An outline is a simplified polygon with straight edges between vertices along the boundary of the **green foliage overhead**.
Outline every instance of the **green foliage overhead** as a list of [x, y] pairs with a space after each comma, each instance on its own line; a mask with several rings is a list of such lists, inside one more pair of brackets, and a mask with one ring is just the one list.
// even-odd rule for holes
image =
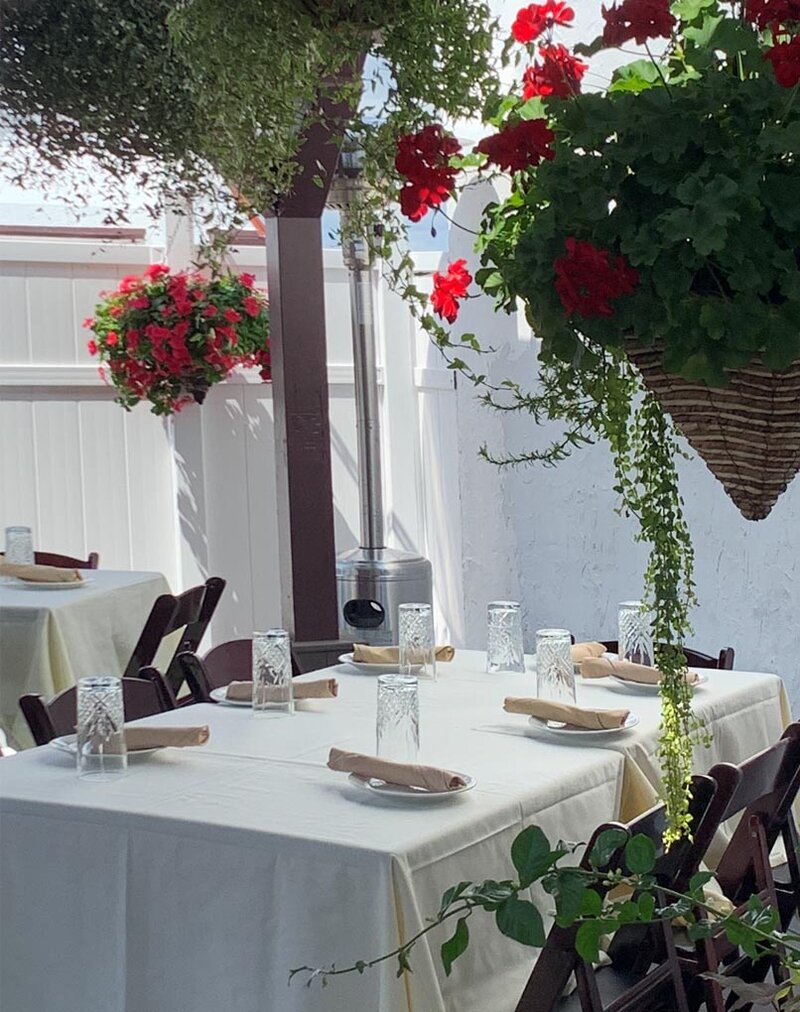
[[[395, 136], [411, 123], [439, 116], [461, 117], [479, 110], [496, 83], [490, 54], [495, 27], [487, 4], [468, 0], [359, 0], [240, 0], [230, 5], [211, 0], [4, 0], [0, 38], [0, 127], [17, 141], [5, 171], [20, 183], [52, 182], [80, 156], [89, 156], [114, 178], [161, 184], [173, 193], [208, 196], [222, 182], [236, 189], [255, 209], [264, 210], [292, 187], [301, 132], [325, 116], [325, 100], [348, 102], [355, 111], [347, 127], [368, 151], [367, 173], [378, 179], [391, 164]], [[357, 68], [367, 56], [364, 90]]]
[[[489, 269], [499, 270], [510, 296], [524, 299], [534, 328], [554, 355], [571, 364], [580, 348], [590, 345], [622, 349], [627, 335], [666, 345], [664, 368], [689, 378], [723, 386], [727, 370], [743, 367], [760, 354], [770, 368], [785, 369], [800, 356], [800, 175], [795, 138], [800, 132], [800, 104], [788, 102], [787, 91], [767, 76], [742, 80], [730, 73], [713, 73], [666, 88], [657, 77], [642, 90], [616, 90], [549, 104], [557, 136], [555, 159], [536, 168], [535, 184], [521, 188], [521, 199], [492, 211], [483, 257]], [[567, 316], [553, 283], [553, 266], [571, 235], [620, 254], [639, 272], [639, 282], [633, 294], [616, 300], [614, 316]], [[619, 73], [617, 82], [631, 82], [630, 74]]]

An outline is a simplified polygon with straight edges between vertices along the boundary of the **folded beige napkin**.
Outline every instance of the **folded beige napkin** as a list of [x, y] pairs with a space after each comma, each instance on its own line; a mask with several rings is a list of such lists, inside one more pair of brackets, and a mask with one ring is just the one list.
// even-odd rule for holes
[[30, 582], [53, 583], [82, 582], [83, 578], [79, 570], [42, 565], [24, 565], [9, 563], [0, 560], [0, 575], [18, 578]]
[[182, 747], [203, 745], [209, 740], [209, 726], [143, 726], [131, 727], [125, 726], [125, 738], [127, 747], [130, 751], [134, 751], [162, 747]]
[[[600, 657], [585, 659], [580, 665], [581, 675], [585, 678], [597, 678], [612, 675], [631, 681], [655, 685], [660, 683], [663, 676], [659, 669], [627, 661]], [[699, 681], [699, 676], [696, 672], [688, 670], [684, 676], [687, 683], [693, 685]]]
[[[355, 643], [353, 649], [353, 659], [356, 663], [390, 665], [399, 663], [399, 646], [373, 647], [368, 645]], [[454, 648], [449, 645], [435, 646], [435, 657], [438, 662], [451, 662], [455, 654]]]
[[579, 664], [587, 658], [602, 657], [606, 650], [605, 646], [601, 643], [594, 641], [576, 643], [571, 646], [571, 656], [574, 664]]
[[327, 765], [333, 770], [354, 773], [367, 779], [374, 778], [393, 784], [421, 788], [434, 792], [450, 791], [466, 785], [463, 777], [451, 771], [429, 766], [396, 762], [378, 757], [344, 751], [336, 748], [331, 748]]
[[566, 723], [573, 726], [596, 730], [622, 727], [629, 715], [629, 709], [615, 709], [611, 710], [584, 708], [542, 699], [506, 697], [503, 708], [508, 712], [524, 714], [536, 717], [542, 720], [549, 720]]
[[[318, 698], [332, 698], [338, 696], [338, 681], [333, 678], [301, 682], [293, 681], [293, 695], [295, 700]], [[253, 681], [233, 681], [227, 686], [226, 699], [243, 701], [252, 699]], [[275, 694], [277, 698], [283, 699], [284, 695], [283, 690], [278, 689]]]

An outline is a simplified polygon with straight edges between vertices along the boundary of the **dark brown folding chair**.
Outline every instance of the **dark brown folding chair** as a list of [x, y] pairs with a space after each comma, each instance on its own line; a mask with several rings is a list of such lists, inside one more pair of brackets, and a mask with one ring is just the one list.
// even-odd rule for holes
[[[233, 680], [250, 680], [252, 676], [252, 639], [239, 639], [216, 645], [201, 659], [192, 652], [182, 652], [177, 659], [195, 702], [213, 702], [210, 695], [212, 690], [225, 687]], [[335, 664], [342, 653], [352, 650], [353, 644], [340, 641], [315, 641], [292, 645], [292, 668], [294, 676], [315, 671]]]
[[[40, 695], [32, 694], [22, 695], [19, 704], [36, 744], [42, 746], [57, 737], [74, 733], [77, 719], [77, 688], [73, 686], [60, 693], [47, 703]], [[125, 720], [134, 720], [153, 715], [173, 708], [169, 692], [159, 673], [153, 668], [145, 668], [137, 678], [122, 678], [122, 685]]]
[[[97, 569], [99, 565], [99, 554], [95, 552], [91, 552], [86, 560], [82, 560], [71, 556], [54, 553], [36, 551], [34, 554], [34, 560], [35, 564], [68, 568], [87, 569]], [[1, 558], [4, 553], [0, 553]]]
[[353, 651], [353, 642], [333, 640], [324, 640], [321, 641], [293, 642], [291, 649], [292, 655], [293, 671], [295, 675], [308, 673], [336, 665], [339, 661], [339, 655]]
[[[800, 911], [800, 871], [797, 854], [798, 836], [792, 809], [800, 788], [800, 722], [787, 727], [780, 741], [737, 766], [729, 766], [739, 772], [740, 780], [723, 816], [723, 821], [740, 815], [739, 822], [715, 872], [716, 879], [723, 893], [740, 911], [751, 896], [757, 896], [778, 913], [781, 930], [786, 930], [793, 916]], [[695, 974], [707, 971], [717, 972], [724, 960], [728, 971], [751, 980], [762, 980], [771, 967], [779, 975], [781, 971], [778, 959], [766, 959], [754, 964], [744, 956], [734, 959], [737, 949], [727, 941], [722, 933], [717, 933], [699, 942], [696, 948]], [[776, 882], [770, 866], [770, 855], [779, 839], [784, 843], [788, 865], [788, 881]], [[704, 987], [707, 1012], [723, 1012], [725, 1004], [719, 982], [706, 979]]]
[[177, 596], [161, 595], [156, 599], [124, 673], [126, 677], [137, 677], [140, 671], [153, 663], [164, 638], [179, 630], [184, 630], [168, 664], [164, 664], [164, 678], [174, 697], [178, 697], [184, 679], [176, 660], [178, 653], [185, 651], [196, 651], [210, 622], [226, 584], [220, 577], [211, 577], [203, 584], [190, 589]]
[[[735, 655], [734, 648], [728, 647], [722, 648], [716, 656], [709, 655], [689, 648], [684, 647], [683, 651], [688, 666], [694, 668], [733, 670]], [[618, 641], [601, 641], [606, 650], [613, 653], [618, 653]]]
[[[629, 925], [628, 944], [641, 960], [627, 959], [627, 965], [606, 967], [596, 971], [577, 954], [575, 947], [578, 925], [566, 928], [553, 925], [516, 1008], [516, 1012], [651, 1012], [658, 1009], [687, 1012], [688, 1008], [681, 967], [678, 960], [670, 923], [661, 923], [654, 925]], [[693, 830], [692, 839], [683, 839], [666, 850], [662, 841], [667, 818], [664, 807], [659, 805], [626, 825], [608, 823], [598, 829], [587, 847], [582, 866], [589, 867], [588, 859], [595, 841], [604, 830], [622, 828], [629, 838], [643, 833], [655, 843], [658, 856], [654, 874], [661, 888], [685, 889], [700, 865], [738, 781], [738, 771], [725, 768], [718, 779], [707, 776], [693, 776], [690, 809]], [[563, 993], [573, 971], [576, 975], [577, 991], [566, 998]], [[609, 862], [611, 867], [619, 867], [620, 853]]]

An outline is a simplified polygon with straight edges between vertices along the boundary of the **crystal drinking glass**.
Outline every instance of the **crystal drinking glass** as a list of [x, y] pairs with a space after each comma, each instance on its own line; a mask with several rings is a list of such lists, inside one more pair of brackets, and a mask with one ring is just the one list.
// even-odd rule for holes
[[124, 709], [121, 679], [114, 677], [87, 677], [79, 680], [77, 688], [77, 766], [79, 777], [102, 780], [125, 774], [127, 768], [127, 750], [124, 733]]
[[421, 677], [436, 679], [436, 665], [432, 605], [423, 603], [405, 603], [399, 605], [398, 614], [399, 646], [399, 668], [401, 674], [411, 674], [412, 670]]
[[416, 762], [419, 745], [419, 706], [418, 681], [416, 677], [402, 674], [386, 674], [378, 677], [376, 731], [376, 750], [378, 755], [395, 761]]
[[641, 601], [629, 601], [620, 603], [618, 614], [618, 651], [621, 659], [649, 666], [653, 664], [654, 655], [650, 612]]
[[517, 602], [505, 601], [489, 602], [488, 609], [487, 670], [490, 674], [500, 671], [525, 672], [523, 641], [521, 605]]
[[10, 526], [5, 529], [5, 558], [7, 562], [15, 564], [26, 565], [34, 564], [34, 552], [31, 528], [24, 526]]
[[537, 697], [566, 703], [575, 704], [576, 694], [574, 672], [574, 666], [571, 655], [571, 636], [569, 631], [564, 629], [541, 629], [536, 632], [536, 655]]
[[252, 705], [255, 713], [294, 714], [294, 702], [289, 633], [281, 629], [274, 629], [261, 633], [252, 633], [252, 674], [253, 686]]

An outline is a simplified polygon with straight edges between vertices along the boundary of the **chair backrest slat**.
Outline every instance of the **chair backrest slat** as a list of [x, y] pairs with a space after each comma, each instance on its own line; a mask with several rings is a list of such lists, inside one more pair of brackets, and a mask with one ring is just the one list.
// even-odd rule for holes
[[[97, 569], [99, 565], [99, 554], [96, 552], [90, 552], [87, 559], [83, 560], [75, 557], [58, 553], [34, 551], [34, 563], [38, 565], [44, 565], [65, 568], [90, 569]], [[0, 558], [4, 558], [4, 553], [0, 553]]]

